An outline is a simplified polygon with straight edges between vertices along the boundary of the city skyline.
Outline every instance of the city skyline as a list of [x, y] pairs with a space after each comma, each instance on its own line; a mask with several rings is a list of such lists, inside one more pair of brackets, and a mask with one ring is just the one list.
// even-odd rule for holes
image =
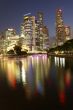
[[0, 32], [7, 28], [15, 28], [18, 33], [20, 32], [20, 26], [23, 20], [23, 18], [24, 14], [28, 13], [32, 13], [30, 14], [36, 16], [36, 15], [38, 11], [42, 11], [44, 14], [44, 24], [48, 27], [50, 36], [55, 36], [55, 26], [56, 14], [56, 10], [57, 8], [61, 8], [63, 11], [63, 16], [64, 24], [68, 24], [66, 25], [71, 26], [71, 30], [73, 30], [73, 26], [72, 19], [73, 21], [72, 11], [73, 7], [72, 6], [73, 1], [71, 0], [53, 0], [55, 1], [51, 0], [45, 0], [47, 1], [43, 0], [44, 1], [40, 0], [35, 1], [33, 0], [29, 0], [31, 1], [25, 0], [26, 1], [22, 0], [23, 1], [19, 0], [20, 1], [14, 0], [16, 1], [12, 0], [14, 1], [6, 0], [7, 1], [1, 0], [0, 7]]

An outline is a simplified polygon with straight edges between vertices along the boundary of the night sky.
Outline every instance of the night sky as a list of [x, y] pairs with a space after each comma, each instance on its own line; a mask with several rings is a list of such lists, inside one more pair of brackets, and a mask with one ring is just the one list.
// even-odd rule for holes
[[21, 32], [20, 31], [20, 25], [23, 21], [23, 18], [24, 14], [29, 13], [31, 13], [31, 15], [37, 15], [35, 14], [39, 11], [43, 11], [44, 15], [44, 18], [45, 26], [46, 24], [49, 29], [49, 32], [50, 36], [54, 36], [55, 34], [55, 13], [57, 8], [61, 8], [63, 11], [63, 16], [64, 24], [71, 26], [71, 27], [73, 31], [73, 0], [0, 0], [0, 32], [7, 28], [11, 28], [11, 27], [16, 29], [17, 33]]

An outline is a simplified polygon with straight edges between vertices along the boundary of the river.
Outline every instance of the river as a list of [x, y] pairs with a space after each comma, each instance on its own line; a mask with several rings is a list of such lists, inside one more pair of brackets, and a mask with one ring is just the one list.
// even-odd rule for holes
[[3, 110], [28, 110], [26, 109], [35, 110], [43, 109], [46, 110], [64, 110], [69, 108], [69, 110], [73, 110], [71, 109], [73, 106], [72, 107], [73, 99], [73, 59], [71, 58], [65, 58], [48, 56], [48, 58], [46, 54], [42, 54], [37, 55], [31, 55], [24, 58], [0, 58], [0, 109]]

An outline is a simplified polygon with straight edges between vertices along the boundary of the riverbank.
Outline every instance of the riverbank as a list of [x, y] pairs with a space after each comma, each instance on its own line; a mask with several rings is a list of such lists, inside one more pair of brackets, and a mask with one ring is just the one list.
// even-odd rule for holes
[[22, 55], [11, 54], [7, 54], [3, 55], [4, 54], [0, 55], [0, 58], [6, 58], [4, 57], [13, 58], [22, 58], [32, 55], [39, 55], [39, 54], [43, 55], [43, 54], [47, 55], [47, 52], [43, 51], [38, 51], [34, 52], [27, 52], [26, 54]]
[[47, 56], [51, 56], [60, 57], [72, 57], [73, 59], [73, 54], [59, 54], [47, 53]]

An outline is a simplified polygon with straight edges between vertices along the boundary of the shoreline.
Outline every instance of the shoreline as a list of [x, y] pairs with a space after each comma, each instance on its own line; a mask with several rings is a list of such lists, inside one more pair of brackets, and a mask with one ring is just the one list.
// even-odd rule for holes
[[66, 57], [71, 58], [69, 57], [73, 58], [73, 54], [57, 54], [47, 53], [47, 56], [51, 56], [58, 57]]

